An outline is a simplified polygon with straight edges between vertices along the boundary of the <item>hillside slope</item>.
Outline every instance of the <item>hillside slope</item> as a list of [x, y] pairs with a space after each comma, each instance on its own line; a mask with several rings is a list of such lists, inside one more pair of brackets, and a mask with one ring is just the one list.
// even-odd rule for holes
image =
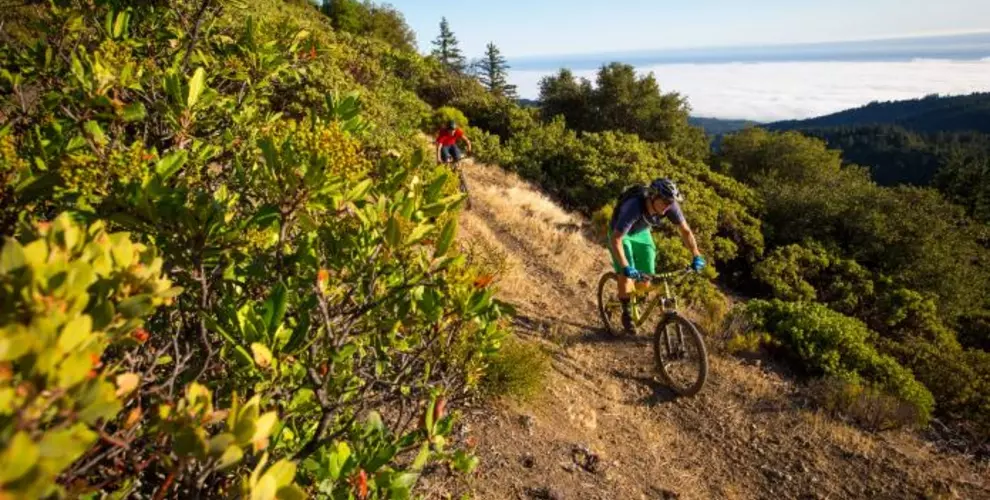
[[940, 452], [931, 444], [908, 432], [870, 434], [832, 419], [807, 407], [807, 389], [761, 362], [714, 354], [708, 386], [694, 399], [678, 399], [651, 380], [649, 347], [644, 338], [612, 340], [600, 330], [594, 303], [596, 279], [608, 265], [604, 251], [581, 234], [582, 220], [560, 209], [533, 188], [497, 167], [470, 165], [466, 167], [475, 207], [461, 215], [461, 241], [482, 243], [494, 252], [504, 252], [511, 269], [500, 284], [502, 298], [518, 306], [517, 333], [541, 344], [553, 354], [553, 369], [540, 396], [527, 403], [500, 403], [492, 409], [477, 409], [468, 415], [462, 433], [476, 439], [481, 460], [478, 476], [467, 481], [438, 475], [426, 479], [432, 496], [471, 491], [480, 499], [531, 498], [579, 499], [648, 498], [990, 498], [990, 466], [975, 464], [962, 455]]
[[936, 95], [918, 99], [870, 103], [864, 106], [810, 119], [775, 122], [766, 126], [772, 130], [796, 130], [810, 128], [873, 125], [898, 125], [917, 132], [979, 131], [985, 133], [990, 131], [990, 93], [975, 93], [968, 95], [940, 97]]

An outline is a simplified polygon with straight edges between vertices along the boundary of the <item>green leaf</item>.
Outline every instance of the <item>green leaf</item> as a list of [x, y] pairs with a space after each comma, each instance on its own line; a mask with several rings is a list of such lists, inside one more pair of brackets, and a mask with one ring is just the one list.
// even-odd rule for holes
[[152, 299], [151, 295], [143, 294], [128, 298], [121, 302], [117, 307], [117, 311], [121, 313], [126, 319], [140, 318], [145, 317], [153, 311]]
[[254, 434], [251, 439], [252, 442], [257, 442], [266, 439], [270, 436], [273, 429], [278, 420], [276, 412], [272, 411], [273, 412], [268, 412], [260, 416], [256, 422]]
[[245, 225], [247, 227], [255, 226], [260, 227], [269, 227], [281, 218], [281, 215], [277, 207], [270, 205], [263, 206], [249, 219]]
[[400, 242], [400, 230], [398, 220], [394, 217], [390, 217], [386, 225], [385, 236], [386, 243], [391, 247], [396, 248]]
[[257, 343], [252, 343], [250, 347], [253, 354], [253, 359], [256, 365], [266, 369], [271, 366], [273, 358], [271, 351], [265, 345], [255, 342]]
[[92, 141], [98, 145], [104, 145], [108, 142], [105, 135], [99, 124], [96, 121], [90, 120], [83, 124], [84, 130]]
[[355, 201], [363, 198], [367, 193], [370, 189], [372, 185], [372, 181], [370, 179], [366, 179], [357, 185], [353, 188], [347, 193], [346, 198], [349, 201]]
[[46, 431], [38, 444], [40, 462], [44, 462], [46, 467], [55, 470], [62, 470], [83, 455], [96, 439], [98, 435], [89, 429], [85, 424], [78, 423], [68, 428]]
[[344, 468], [350, 458], [351, 452], [350, 448], [346, 442], [337, 442], [333, 451], [331, 451], [329, 462], [329, 472], [332, 479], [337, 480], [341, 479]]
[[366, 418], [366, 429], [372, 432], [382, 433], [385, 429], [384, 423], [381, 414], [377, 411], [372, 410], [368, 414]]
[[264, 310], [264, 314], [263, 318], [267, 324], [269, 336], [272, 336], [283, 322], [286, 311], [288, 298], [288, 292], [284, 284], [278, 283], [275, 287], [270, 296], [263, 305]]
[[83, 343], [89, 335], [92, 329], [92, 318], [86, 314], [75, 318], [66, 324], [61, 334], [58, 339], [58, 347], [61, 352], [65, 353], [70, 352]]
[[407, 238], [405, 243], [409, 245], [417, 243], [423, 239], [429, 232], [433, 230], [435, 226], [431, 224], [420, 224], [415, 227]]
[[146, 110], [143, 104], [139, 102], [134, 102], [124, 107], [121, 114], [121, 118], [126, 122], [133, 122], [145, 119], [146, 115]]
[[271, 171], [276, 171], [280, 164], [278, 150], [272, 138], [268, 137], [264, 137], [258, 141], [258, 145], [262, 152], [267, 168]]
[[271, 466], [266, 473], [265, 476], [269, 476], [274, 477], [277, 487], [281, 487], [289, 485], [293, 483], [296, 473], [296, 464], [288, 460], [283, 459]]
[[295, 484], [292, 484], [279, 488], [276, 496], [278, 500], [305, 500], [307, 497], [305, 491]]
[[186, 104], [187, 108], [191, 108], [195, 106], [199, 99], [205, 87], [205, 71], [203, 67], [199, 67], [195, 71], [193, 75], [189, 80], [188, 85], [188, 91]]
[[23, 247], [15, 239], [5, 236], [3, 249], [0, 252], [0, 273], [8, 273], [22, 267], [26, 264], [26, 257]]
[[441, 234], [436, 244], [436, 247], [434, 255], [436, 257], [440, 257], [446, 254], [454, 240], [456, 234], [457, 224], [457, 218], [451, 218], [444, 227], [441, 232]]
[[466, 474], [471, 474], [477, 467], [480, 461], [477, 457], [468, 454], [462, 450], [457, 450], [452, 461], [454, 468], [459, 472]]
[[162, 158], [157, 164], [155, 170], [160, 179], [166, 180], [176, 173], [184, 165], [188, 158], [188, 152], [184, 150], [180, 151], [176, 151]]
[[116, 17], [113, 27], [113, 38], [118, 39], [122, 37], [126, 31], [129, 23], [129, 17], [130, 17], [128, 12], [120, 12]]
[[250, 499], [253, 500], [276, 500], [277, 485], [273, 476], [264, 475], [252, 489]]
[[404, 472], [394, 476], [390, 485], [390, 498], [401, 499], [409, 498], [410, 492], [420, 476], [416, 473]]
[[293, 329], [291, 335], [282, 348], [282, 352], [289, 354], [293, 354], [302, 344], [309, 332], [311, 324], [311, 318], [309, 312], [305, 310], [300, 312], [301, 316], [298, 320], [298, 324]]
[[423, 442], [420, 448], [420, 450], [410, 467], [410, 469], [416, 471], [420, 471], [426, 464], [429, 459], [430, 455], [430, 446], [429, 442]]
[[449, 176], [445, 172], [439, 176], [431, 183], [427, 187], [425, 191], [425, 198], [428, 203], [432, 203], [436, 201], [442, 193], [443, 188], [448, 180]]
[[228, 432], [215, 436], [209, 440], [208, 449], [211, 455], [216, 456], [224, 454], [231, 446], [235, 444], [236, 439], [234, 435]]
[[15, 481], [23, 476], [35, 466], [39, 457], [39, 448], [30, 438], [26, 432], [19, 432], [13, 436], [0, 457], [0, 464], [4, 464], [4, 467], [0, 468], [0, 484], [7, 484]]
[[239, 444], [250, 444], [256, 428], [255, 424], [258, 418], [259, 412], [260, 398], [256, 395], [241, 409], [237, 416], [234, 428], [234, 434]]
[[228, 447], [223, 453], [217, 464], [217, 470], [221, 471], [239, 463], [243, 459], [244, 453], [240, 447], [234, 445]]

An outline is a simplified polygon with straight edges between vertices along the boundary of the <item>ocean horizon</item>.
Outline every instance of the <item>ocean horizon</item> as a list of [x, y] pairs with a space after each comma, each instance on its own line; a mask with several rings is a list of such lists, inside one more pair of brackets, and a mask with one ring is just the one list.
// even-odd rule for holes
[[990, 91], [990, 32], [956, 35], [829, 43], [750, 47], [677, 49], [618, 53], [545, 56], [511, 59], [510, 79], [519, 89], [520, 97], [532, 99], [539, 96], [539, 80], [564, 68], [572, 70], [576, 76], [594, 80], [595, 74], [602, 65], [612, 62], [632, 64], [641, 74], [653, 72], [664, 92], [675, 91], [686, 97], [694, 115], [727, 119], [745, 119], [764, 122], [815, 117], [878, 101], [908, 99], [933, 94], [952, 95]]
[[730, 47], [701, 47], [576, 54], [544, 55], [509, 58], [509, 62], [515, 70], [555, 70], [565, 67], [573, 70], [596, 69], [607, 63], [617, 61], [638, 66], [646, 66], [668, 64], [705, 64], [777, 62], [901, 62], [932, 59], [939, 60], [968, 61], [990, 59], [990, 31], [962, 34], [879, 39], [852, 41]]

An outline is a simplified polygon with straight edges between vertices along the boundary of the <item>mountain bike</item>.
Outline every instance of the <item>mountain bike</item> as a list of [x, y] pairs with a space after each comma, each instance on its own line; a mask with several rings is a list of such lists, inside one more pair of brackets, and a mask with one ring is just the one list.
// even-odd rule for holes
[[446, 162], [441, 162], [448, 165], [452, 170], [456, 172], [459, 177], [460, 189], [466, 196], [465, 205], [467, 209], [471, 209], [471, 200], [465, 175], [461, 167], [461, 163], [469, 153], [463, 153], [460, 159], [456, 160], [451, 156]]
[[[675, 393], [682, 396], [692, 396], [697, 394], [705, 384], [708, 373], [707, 348], [696, 326], [677, 312], [677, 299], [671, 291], [671, 285], [677, 287], [688, 275], [695, 273], [689, 269], [644, 276], [650, 286], [644, 290], [635, 290], [630, 296], [630, 306], [634, 325], [637, 329], [645, 325], [653, 313], [659, 309], [663, 315], [655, 329], [652, 340], [655, 368]], [[618, 297], [618, 274], [609, 271], [600, 278], [598, 288], [598, 305], [601, 318], [608, 332], [614, 336], [622, 331], [621, 318], [621, 304]], [[664, 287], [655, 286], [661, 282]]]

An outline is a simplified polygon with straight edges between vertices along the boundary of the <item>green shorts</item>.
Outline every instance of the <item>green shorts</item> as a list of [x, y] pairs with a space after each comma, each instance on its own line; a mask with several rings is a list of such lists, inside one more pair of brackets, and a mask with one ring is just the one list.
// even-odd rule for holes
[[[657, 253], [655, 244], [650, 230], [644, 230], [637, 233], [624, 236], [622, 240], [622, 245], [625, 255], [631, 266], [642, 273], [651, 274], [655, 274], [656, 270], [656, 259]], [[609, 245], [614, 270], [618, 273], [622, 273], [622, 269], [620, 265], [619, 261], [611, 250], [611, 245]], [[611, 229], [609, 232], [609, 240], [611, 240]]]

